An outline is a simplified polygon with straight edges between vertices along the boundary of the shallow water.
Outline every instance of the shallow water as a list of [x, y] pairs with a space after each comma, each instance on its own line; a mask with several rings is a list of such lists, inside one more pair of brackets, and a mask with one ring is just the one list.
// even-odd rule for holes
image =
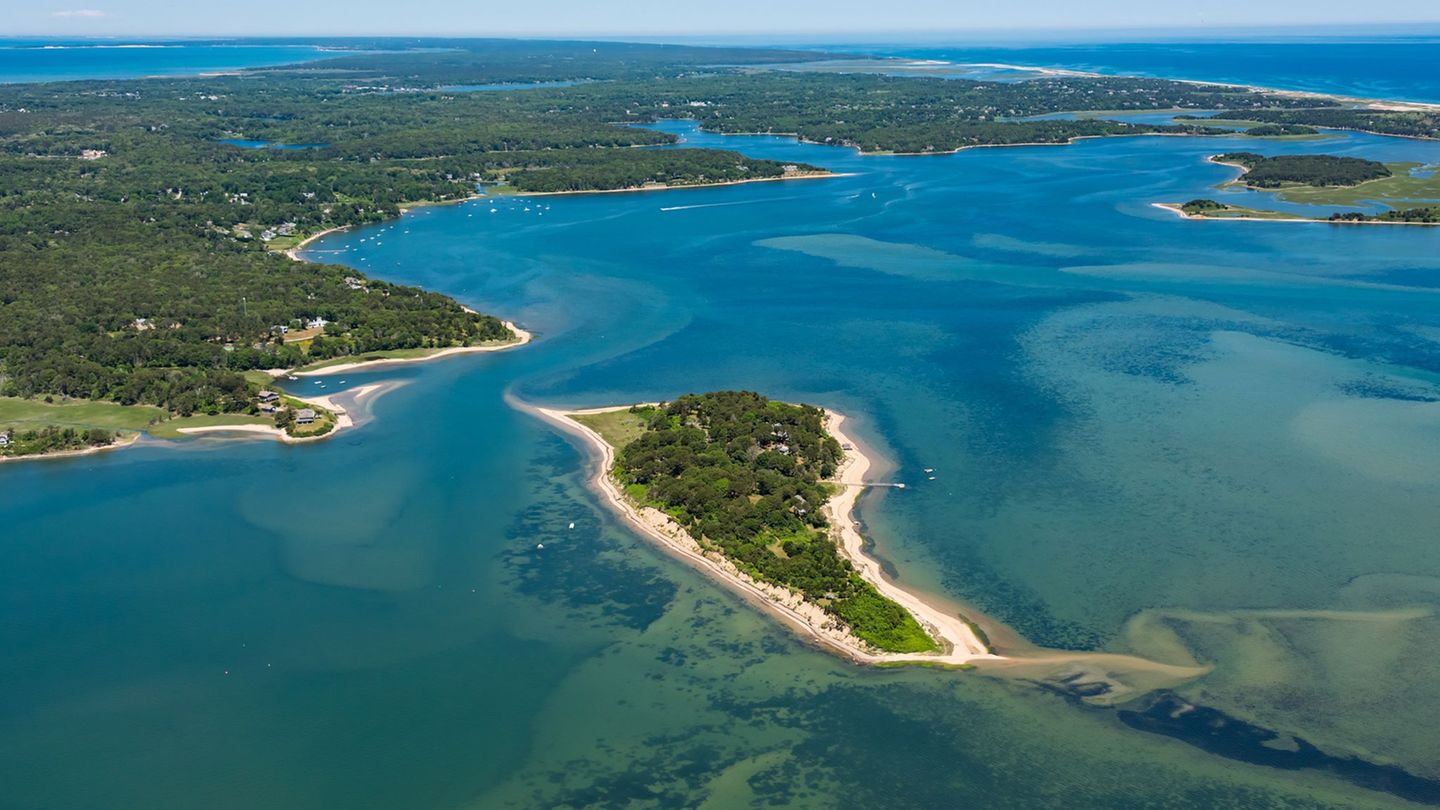
[[[688, 142], [857, 173], [853, 177], [667, 192], [499, 200], [417, 210], [392, 223], [322, 239], [311, 256], [443, 291], [535, 330], [538, 342], [521, 350], [345, 377], [409, 381], [373, 403], [374, 421], [316, 447], [198, 441], [0, 470], [0, 593], [7, 599], [0, 630], [0, 779], [20, 806], [282, 807], [735, 806], [754, 801], [801, 806], [1377, 806], [1402, 800], [1317, 770], [1256, 766], [1207, 750], [1034, 686], [970, 673], [861, 671], [810, 648], [718, 587], [629, 534], [584, 489], [581, 451], [503, 402], [506, 394], [554, 405], [607, 405], [735, 386], [842, 409], [911, 488], [867, 499], [861, 512], [879, 553], [908, 585], [970, 604], [1039, 645], [1203, 660], [1215, 672], [1177, 690], [1180, 698], [1361, 762], [1437, 779], [1440, 757], [1425, 719], [1438, 714], [1434, 606], [1440, 599], [1440, 282], [1440, 229], [1183, 221], [1149, 204], [1204, 196], [1233, 174], [1203, 158], [1253, 144], [1245, 139], [1129, 138], [919, 158], [877, 157], [768, 137], [722, 138], [669, 122]], [[1322, 151], [1436, 163], [1438, 144], [1350, 135], [1323, 142], [1267, 142], [1266, 152]]]
[[9, 83], [138, 78], [160, 76], [192, 75], [303, 62], [335, 57], [349, 52], [303, 44], [259, 44], [242, 39], [223, 41], [89, 39], [59, 40], [20, 38], [0, 38], [0, 83]]

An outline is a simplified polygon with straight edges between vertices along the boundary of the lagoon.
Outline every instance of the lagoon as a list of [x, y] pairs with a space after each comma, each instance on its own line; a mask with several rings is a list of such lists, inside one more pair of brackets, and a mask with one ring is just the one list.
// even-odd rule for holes
[[[534, 807], [778, 803], [795, 807], [1076, 806], [1409, 806], [1404, 799], [1323, 770], [1268, 768], [1135, 727], [1139, 721], [1022, 683], [965, 673], [858, 670], [815, 649], [625, 530], [584, 487], [583, 453], [504, 399], [581, 407], [653, 400], [691, 391], [741, 387], [842, 410], [907, 490], [867, 496], [860, 508], [877, 553], [905, 584], [978, 609], [1034, 644], [1175, 658], [1186, 650], [1217, 668], [1178, 696], [1339, 756], [1396, 765], [1423, 780], [1440, 779], [1429, 718], [1440, 711], [1440, 546], [1440, 275], [1436, 229], [1182, 221], [1149, 205], [1201, 196], [1234, 174], [1204, 157], [1253, 145], [1238, 138], [1130, 138], [919, 157], [868, 156], [779, 137], [722, 137], [669, 121], [689, 146], [720, 146], [854, 174], [833, 179], [646, 193], [503, 199], [412, 211], [397, 221], [320, 239], [310, 255], [442, 291], [535, 331], [534, 345], [496, 355], [344, 376], [352, 386], [383, 379], [408, 383], [374, 402], [369, 423], [314, 448], [201, 440], [0, 470], [0, 591], [8, 599], [0, 636], [0, 778], [20, 806]], [[1314, 151], [1436, 164], [1440, 144], [1346, 134], [1323, 143], [1265, 142], [1266, 153]]]

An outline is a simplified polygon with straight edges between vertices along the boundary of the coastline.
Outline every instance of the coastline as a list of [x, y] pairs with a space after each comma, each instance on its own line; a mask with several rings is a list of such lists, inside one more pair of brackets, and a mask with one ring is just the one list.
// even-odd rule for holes
[[257, 424], [223, 425], [183, 428], [178, 428], [176, 432], [189, 436], [217, 433], [240, 433], [260, 437], [270, 438], [288, 444], [300, 444], [325, 440], [357, 425], [348, 408], [338, 403], [336, 398], [343, 398], [353, 405], [376, 394], [398, 387], [399, 382], [386, 383], [373, 383], [334, 393], [315, 397], [304, 397], [296, 395], [287, 395], [296, 400], [328, 410], [335, 415], [335, 426], [325, 433], [311, 436], [291, 436], [282, 429], [274, 426]]
[[1168, 211], [1186, 220], [1199, 221], [1225, 221], [1287, 223], [1305, 223], [1335, 225], [1375, 225], [1398, 226], [1440, 227], [1440, 223], [1412, 222], [1393, 220], [1339, 220], [1298, 217], [1264, 217], [1242, 216], [1221, 217], [1187, 213], [1183, 209], [1182, 204], [1151, 202], [1151, 207]]
[[[721, 554], [705, 552], [685, 529], [657, 509], [635, 506], [625, 497], [610, 475], [617, 451], [595, 431], [571, 418], [575, 415], [592, 414], [628, 409], [631, 405], [570, 411], [535, 406], [507, 397], [515, 407], [533, 414], [572, 437], [579, 439], [598, 463], [589, 483], [609, 508], [640, 534], [781, 620], [787, 626], [826, 649], [859, 664], [882, 665], [914, 663], [951, 667], [969, 667], [980, 661], [998, 661], [1004, 658], [991, 652], [972, 627], [958, 616], [951, 616], [883, 577], [878, 563], [863, 553], [863, 539], [853, 512], [871, 462], [843, 432], [832, 432], [837, 440], [851, 447], [835, 479], [842, 491], [825, 504], [843, 555], [851, 560], [859, 574], [882, 593], [908, 609], [943, 648], [938, 653], [892, 653], [876, 651], [850, 633], [829, 614], [785, 588], [758, 581], [741, 572]], [[844, 417], [827, 410], [827, 430], [839, 430]]]
[[550, 191], [540, 192], [518, 192], [513, 194], [495, 195], [477, 195], [473, 200], [586, 195], [640, 193], [724, 187], [760, 183], [826, 179], [856, 176], [856, 172], [814, 172], [775, 177], [769, 177], [695, 184], [640, 186], [611, 189]]
[[450, 347], [436, 350], [423, 356], [399, 358], [383, 358], [372, 360], [359, 360], [308, 370], [291, 370], [271, 369], [266, 372], [277, 378], [290, 375], [302, 377], [321, 376], [358, 371], [366, 371], [384, 367], [432, 361], [463, 354], [484, 353], [509, 350], [528, 344], [534, 339], [533, 334], [509, 321], [504, 321], [505, 326], [515, 333], [517, 340], [504, 343]]
[[141, 436], [139, 432], [114, 441], [106, 445], [94, 446], [81, 449], [69, 450], [47, 453], [0, 457], [0, 463], [54, 459], [72, 458], [97, 454], [126, 448], [135, 444]]

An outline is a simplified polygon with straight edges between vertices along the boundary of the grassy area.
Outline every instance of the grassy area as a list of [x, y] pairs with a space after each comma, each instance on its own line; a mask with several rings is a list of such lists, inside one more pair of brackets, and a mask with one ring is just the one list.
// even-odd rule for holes
[[595, 414], [575, 415], [572, 419], [598, 432], [606, 442], [617, 449], [622, 448], [641, 436], [645, 431], [646, 420], [653, 409], [646, 408], [637, 413], [633, 413], [628, 410], [618, 410]]
[[[1213, 209], [1202, 212], [1199, 215], [1205, 218], [1221, 219], [1228, 218], [1246, 218], [1284, 220], [1290, 220], [1305, 217], [1292, 213], [1249, 208], [1240, 206], [1227, 205], [1222, 209]], [[1325, 220], [1325, 216], [1315, 216], [1316, 221]]]
[[1397, 210], [1440, 203], [1440, 172], [1434, 172], [1427, 176], [1415, 176], [1410, 172], [1423, 166], [1417, 163], [1388, 163], [1392, 176], [1366, 181], [1353, 186], [1322, 187], [1302, 185], [1285, 186], [1274, 190], [1278, 198], [1290, 202], [1337, 206], [1355, 206], [1375, 202]]
[[0, 427], [32, 428], [50, 425], [80, 428], [99, 428], [111, 430], [145, 430], [152, 421], [165, 418], [165, 410], [150, 406], [127, 406], [114, 403], [85, 400], [56, 401], [52, 404], [39, 399], [27, 399], [0, 397]]
[[274, 426], [274, 421], [272, 417], [243, 414], [231, 414], [207, 415], [202, 414], [173, 419], [154, 426], [148, 430], [150, 435], [159, 438], [173, 439], [186, 437], [178, 431], [183, 428], [189, 428], [246, 425], [257, 425]]

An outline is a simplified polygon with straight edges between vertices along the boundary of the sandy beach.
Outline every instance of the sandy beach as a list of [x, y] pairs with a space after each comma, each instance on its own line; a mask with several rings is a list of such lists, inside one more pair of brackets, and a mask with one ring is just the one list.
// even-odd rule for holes
[[1440, 223], [1412, 222], [1389, 220], [1334, 220], [1326, 218], [1282, 217], [1210, 216], [1185, 212], [1182, 205], [1177, 203], [1151, 203], [1152, 207], [1168, 211], [1183, 219], [1190, 220], [1241, 222], [1294, 223], [1305, 223], [1335, 225], [1371, 225], [1437, 227]]
[[1003, 659], [989, 651], [970, 625], [884, 578], [877, 563], [863, 553], [863, 541], [853, 512], [871, 461], [841, 430], [843, 417], [827, 411], [827, 424], [838, 441], [851, 447], [836, 479], [844, 484], [842, 491], [826, 505], [841, 549], [862, 575], [880, 591], [912, 612], [943, 648], [939, 653], [890, 653], [878, 651], [863, 642], [820, 607], [806, 601], [787, 589], [756, 580], [738, 570], [718, 552], [704, 550], [682, 526], [657, 509], [637, 506], [626, 499], [610, 475], [616, 451], [596, 432], [569, 417], [624, 409], [630, 406], [569, 411], [537, 407], [511, 399], [512, 405], [536, 415], [571, 436], [580, 439], [598, 462], [590, 482], [607, 506], [641, 534], [782, 620], [784, 624], [829, 650], [858, 663], [875, 664], [914, 662], [959, 666]]
[[185, 435], [220, 434], [251, 434], [284, 442], [288, 444], [300, 444], [328, 439], [357, 424], [346, 404], [353, 406], [383, 391], [397, 387], [400, 383], [373, 383], [326, 395], [313, 397], [289, 396], [306, 404], [323, 408], [334, 414], [336, 419], [335, 427], [324, 434], [312, 436], [292, 436], [278, 427], [257, 424], [223, 425], [185, 428], [178, 428], [177, 432]]

